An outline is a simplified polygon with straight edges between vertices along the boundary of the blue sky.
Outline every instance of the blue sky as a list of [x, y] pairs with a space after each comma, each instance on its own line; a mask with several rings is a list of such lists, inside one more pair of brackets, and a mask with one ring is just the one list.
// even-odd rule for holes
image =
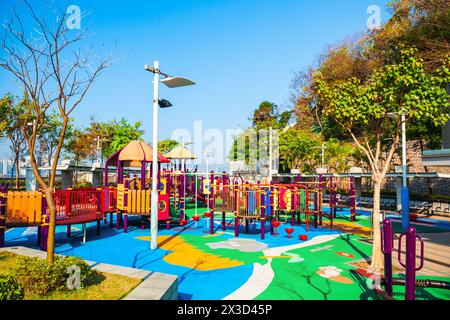
[[[268, 100], [285, 107], [289, 101], [289, 86], [294, 72], [302, 69], [313, 63], [326, 46], [337, 42], [345, 37], [365, 30], [368, 15], [366, 11], [369, 5], [379, 5], [382, 10], [382, 22], [390, 18], [384, 7], [388, 1], [378, 0], [322, 0], [314, 1], [292, 0], [237, 0], [233, 1], [205, 0], [85, 1], [58, 1], [59, 5], [75, 4], [90, 15], [82, 20], [82, 28], [90, 23], [93, 34], [89, 40], [102, 55], [111, 52], [119, 60], [103, 73], [94, 85], [86, 98], [73, 115], [78, 125], [85, 124], [91, 114], [101, 120], [108, 120], [124, 117], [131, 121], [141, 121], [146, 132], [145, 140], [150, 142], [152, 118], [151, 106], [152, 94], [152, 75], [143, 69], [144, 64], [152, 64], [155, 59], [159, 59], [161, 69], [169, 74], [186, 76], [196, 82], [196, 86], [176, 89], [161, 88], [161, 96], [170, 100], [175, 107], [160, 111], [160, 138], [169, 138], [174, 129], [181, 128], [192, 130], [194, 121], [202, 120], [204, 129], [215, 128], [222, 130], [248, 126], [250, 114], [261, 101]], [[19, 93], [17, 85], [10, 76], [0, 70], [0, 95], [8, 92]], [[18, 1], [0, 0], [0, 21], [10, 18], [10, 6]], [[30, 1], [34, 5], [40, 7], [44, 1]], [[0, 158], [5, 155], [5, 146], [0, 148]]]

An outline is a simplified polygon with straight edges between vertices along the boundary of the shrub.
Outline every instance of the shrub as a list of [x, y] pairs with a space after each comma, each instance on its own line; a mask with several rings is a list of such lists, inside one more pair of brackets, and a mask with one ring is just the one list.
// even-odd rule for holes
[[16, 272], [17, 280], [25, 289], [28, 292], [41, 295], [45, 295], [54, 290], [68, 290], [67, 281], [71, 275], [68, 271], [70, 266], [75, 266], [79, 268], [80, 272], [80, 287], [82, 288], [99, 282], [103, 279], [101, 275], [94, 270], [92, 270], [86, 262], [80, 258], [74, 257], [65, 257], [55, 256], [55, 260], [53, 264], [48, 264], [46, 260], [37, 258], [22, 258], [19, 262]]
[[13, 276], [0, 274], [0, 300], [23, 300], [24, 296], [24, 290]]
[[34, 293], [41, 295], [46, 295], [52, 288], [51, 269], [51, 265], [44, 260], [39, 258], [20, 258], [18, 264], [15, 275], [19, 283], [27, 292]]
[[64, 257], [56, 256], [55, 261], [53, 267], [54, 271], [53, 272], [58, 279], [55, 284], [55, 288], [59, 290], [67, 289], [67, 280], [70, 275], [68, 272], [70, 266], [74, 266], [78, 267], [80, 271], [80, 284], [82, 288], [98, 283], [102, 280], [102, 276], [96, 271], [91, 269], [89, 265], [82, 259], [78, 257]]

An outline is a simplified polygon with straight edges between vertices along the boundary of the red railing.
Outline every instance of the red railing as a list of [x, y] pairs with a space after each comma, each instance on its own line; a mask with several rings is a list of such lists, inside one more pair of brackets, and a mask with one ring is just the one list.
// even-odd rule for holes
[[86, 222], [93, 221], [102, 218], [103, 207], [102, 204], [102, 190], [88, 189], [75, 189], [71, 190], [57, 190], [54, 195], [57, 214], [56, 216], [57, 224], [62, 224]]
[[101, 212], [104, 213], [115, 211], [115, 210], [117, 206], [117, 188], [113, 187], [108, 187], [110, 188], [105, 188], [101, 190], [101, 201], [102, 205]]

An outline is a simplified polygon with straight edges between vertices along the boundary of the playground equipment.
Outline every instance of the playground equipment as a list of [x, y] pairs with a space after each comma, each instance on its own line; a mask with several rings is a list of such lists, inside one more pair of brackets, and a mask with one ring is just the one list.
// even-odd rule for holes
[[[219, 211], [222, 215], [221, 227], [224, 231], [227, 225], [226, 218], [226, 212], [234, 212], [234, 230], [235, 236], [239, 235], [241, 223], [245, 225], [245, 232], [249, 233], [249, 224], [259, 222], [261, 227], [261, 239], [265, 238], [265, 221], [269, 219], [270, 232], [274, 235], [274, 228], [280, 225], [272, 222], [279, 222], [281, 215], [288, 216], [291, 224], [301, 223], [301, 214], [305, 215], [306, 230], [309, 230], [309, 203], [310, 193], [307, 186], [298, 183], [290, 184], [271, 184], [251, 183], [231, 178], [227, 173], [216, 173], [212, 172], [207, 174], [174, 172], [166, 174], [172, 175], [171, 181], [179, 180], [184, 181], [190, 176], [195, 180], [184, 184], [190, 188], [185, 187], [180, 202], [180, 212], [184, 218], [185, 198], [191, 194], [193, 189], [197, 189], [197, 182], [201, 181], [202, 185], [201, 192], [194, 197], [195, 201], [203, 198], [207, 205], [207, 210], [204, 214], [209, 221], [210, 234], [215, 234], [215, 213]], [[286, 217], [284, 223], [289, 222]]]
[[[336, 215], [336, 210], [345, 206], [337, 200], [338, 185], [342, 189], [343, 182], [331, 179], [325, 181], [320, 174], [315, 181], [301, 181], [300, 177], [290, 183], [282, 183], [278, 182], [269, 184], [250, 183], [237, 176], [230, 177], [227, 173], [204, 173], [176, 171], [172, 172], [165, 171], [166, 176], [168, 176], [170, 193], [180, 213], [180, 219], [189, 219], [185, 214], [187, 198], [193, 199], [197, 210], [199, 202], [207, 206], [207, 210], [204, 214], [207, 220], [206, 224], [211, 234], [215, 234], [215, 215], [220, 212], [223, 218], [220, 224], [223, 231], [229, 226], [233, 226], [236, 238], [241, 231], [240, 226], [244, 225], [244, 232], [248, 233], [250, 225], [255, 225], [259, 223], [261, 231], [261, 239], [265, 238], [266, 221], [269, 221], [270, 233], [274, 236], [274, 230], [278, 227], [278, 223], [288, 223], [292, 225], [304, 223], [307, 232], [309, 231], [310, 213], [314, 218], [314, 227], [323, 226], [323, 216], [329, 218], [331, 229]], [[347, 185], [350, 195], [350, 209], [352, 220], [355, 216], [354, 186], [349, 178]], [[329, 192], [330, 213], [324, 212], [323, 204], [325, 191]], [[234, 221], [230, 223], [226, 221], [226, 212], [234, 213]], [[195, 209], [195, 222], [199, 221], [198, 213]]]
[[[152, 148], [141, 141], [132, 141], [128, 145], [114, 153], [105, 163], [103, 188], [57, 190], [54, 194], [57, 213], [56, 225], [67, 225], [67, 236], [71, 237], [71, 224], [83, 224], [83, 241], [86, 241], [86, 223], [97, 222], [97, 233], [99, 233], [101, 219], [106, 223], [108, 212], [111, 228], [116, 214], [115, 228], [123, 228], [124, 232], [128, 232], [128, 215], [136, 215], [142, 217], [142, 228], [151, 211], [151, 180], [148, 174], [154, 164], [159, 166], [158, 221], [165, 221], [167, 230], [171, 225], [170, 206], [171, 200], [180, 215], [174, 219], [183, 226], [187, 225], [190, 219], [194, 220], [197, 228], [200, 218], [197, 209], [201, 206], [206, 206], [207, 210], [204, 214], [211, 235], [216, 232], [215, 220], [216, 213], [222, 213], [220, 227], [224, 232], [227, 226], [232, 226], [236, 237], [242, 232], [248, 233], [250, 224], [260, 226], [261, 239], [264, 239], [266, 232], [266, 221], [269, 221], [270, 235], [278, 235], [278, 228], [284, 223], [292, 226], [304, 223], [308, 233], [312, 213], [315, 229], [323, 225], [323, 216], [328, 217], [332, 228], [337, 209], [340, 205], [336, 195], [341, 182], [331, 177], [326, 181], [321, 174], [313, 181], [303, 181], [300, 176], [288, 183], [277, 182], [268, 184], [251, 183], [238, 176], [230, 176], [225, 173], [206, 173], [190, 172], [179, 162], [179, 170], [171, 171], [161, 168], [161, 164], [168, 164], [170, 160], [159, 154], [156, 162], [153, 161]], [[38, 226], [41, 248], [45, 248], [48, 229], [49, 212], [44, 194], [40, 192], [8, 192], [3, 188], [0, 194], [0, 245], [4, 245], [5, 227], [26, 226]], [[354, 188], [349, 178], [351, 217], [355, 212]], [[195, 205], [194, 216], [186, 217], [186, 203], [193, 200]], [[325, 213], [323, 209], [324, 197], [329, 193], [330, 214]], [[117, 179], [110, 187], [109, 174], [113, 170], [117, 171]], [[181, 161], [179, 157], [192, 158], [192, 154], [171, 155]], [[227, 212], [233, 214], [234, 219], [230, 222], [225, 221]], [[126, 174], [126, 170], [141, 173], [132, 177]], [[292, 232], [286, 231], [291, 239]]]
[[[159, 154], [156, 163], [153, 160], [153, 149], [142, 141], [133, 141], [113, 154], [105, 163], [105, 186], [108, 186], [108, 174], [111, 166], [115, 166], [117, 170], [117, 182], [116, 205], [107, 209], [110, 214], [110, 222], [112, 226], [113, 212], [117, 214], [116, 227], [120, 229], [121, 221], [123, 221], [124, 232], [127, 232], [128, 226], [128, 215], [150, 216], [151, 206], [151, 190], [147, 186], [151, 185], [150, 180], [146, 178], [147, 168], [147, 164], [158, 165], [161, 173], [161, 163], [169, 163], [169, 160]], [[170, 224], [169, 211], [169, 194], [167, 190], [167, 180], [163, 173], [159, 178], [158, 220], [166, 222], [168, 229]], [[137, 177], [124, 177], [124, 168], [140, 168], [140, 179]]]
[[[405, 300], [415, 300], [415, 291], [416, 287], [424, 287], [450, 289], [450, 282], [425, 279], [416, 279], [416, 271], [419, 271], [424, 266], [424, 242], [421, 237], [417, 234], [416, 229], [412, 226], [408, 228], [406, 232], [400, 235], [398, 243], [398, 260], [401, 266], [406, 270], [404, 279], [394, 278], [392, 268], [392, 255], [394, 251], [394, 233], [392, 224], [390, 219], [387, 218], [383, 220], [382, 235], [382, 251], [384, 255], [384, 277], [381, 282], [384, 285], [386, 293], [389, 297], [393, 298], [393, 286], [398, 285], [405, 286]], [[419, 266], [416, 266], [416, 243], [418, 239], [421, 244], [420, 253], [420, 262]], [[406, 243], [406, 259], [404, 262], [401, 257], [402, 239], [405, 237]]]
[[[350, 221], [356, 221], [356, 202], [355, 179], [353, 176], [347, 177], [339, 177], [330, 176], [327, 180], [323, 180], [322, 175], [319, 175], [318, 182], [319, 180], [319, 189], [324, 190], [328, 190], [328, 194], [324, 192], [323, 200], [327, 201], [330, 209], [328, 214], [323, 214], [330, 219], [330, 223], [332, 224], [334, 219], [338, 218], [337, 212], [349, 207], [350, 209]], [[325, 188], [321, 187], [325, 184]]]
[[[23, 227], [38, 226], [38, 242], [42, 250], [46, 250], [49, 218], [50, 211], [49, 211], [44, 193], [40, 191], [32, 192], [7, 191], [6, 187], [0, 187], [0, 247], [4, 247], [4, 236], [6, 227]], [[82, 224], [83, 228], [83, 241], [86, 241], [86, 224], [90, 222], [97, 222], [97, 234], [100, 234], [100, 223], [103, 218], [103, 204], [108, 190], [96, 189], [82, 189], [78, 190], [59, 190], [55, 191], [54, 196], [57, 214], [56, 215], [56, 225], [66, 225], [68, 238], [71, 234], [71, 225], [76, 224]]]

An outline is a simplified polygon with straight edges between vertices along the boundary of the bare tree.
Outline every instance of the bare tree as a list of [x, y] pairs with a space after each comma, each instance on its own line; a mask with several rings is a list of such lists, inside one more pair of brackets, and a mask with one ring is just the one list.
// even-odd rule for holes
[[13, 170], [11, 172], [11, 180], [14, 176], [14, 184], [16, 189], [19, 189], [20, 185], [19, 181], [20, 179], [20, 158], [22, 154], [26, 151], [25, 138], [20, 128], [17, 130], [13, 130], [8, 133], [7, 136], [10, 143], [10, 149], [13, 154], [14, 158]]
[[[51, 113], [46, 115], [45, 125], [40, 132], [38, 139], [39, 146], [38, 147], [38, 152], [41, 156], [38, 161], [38, 165], [45, 165], [50, 166], [55, 151], [58, 144], [62, 123], [62, 121], [60, 118], [59, 113], [53, 110]], [[70, 119], [66, 131], [65, 138], [67, 142], [68, 137], [72, 131], [72, 127]]]
[[[101, 58], [94, 54], [92, 45], [84, 51], [78, 46], [79, 42], [88, 36], [88, 28], [78, 29], [71, 29], [68, 23], [69, 14], [55, 4], [46, 3], [46, 17], [41, 17], [27, 0], [22, 4], [12, 7], [12, 19], [4, 25], [4, 31], [0, 41], [0, 47], [3, 53], [0, 57], [0, 66], [14, 76], [23, 90], [26, 110], [23, 119], [21, 128], [27, 144], [30, 157], [30, 163], [37, 181], [45, 194], [49, 211], [49, 225], [47, 259], [52, 264], [54, 260], [54, 242], [56, 215], [54, 196], [55, 173], [66, 133], [70, 115], [78, 107], [101, 72], [111, 64], [112, 60], [110, 55], [105, 58]], [[48, 183], [44, 180], [38, 169], [36, 150], [40, 132], [46, 124], [46, 114], [56, 109], [62, 120], [58, 142], [54, 152], [54, 160], [51, 166]], [[24, 23], [26, 18], [31, 20]], [[21, 9], [25, 11], [19, 13]]]

